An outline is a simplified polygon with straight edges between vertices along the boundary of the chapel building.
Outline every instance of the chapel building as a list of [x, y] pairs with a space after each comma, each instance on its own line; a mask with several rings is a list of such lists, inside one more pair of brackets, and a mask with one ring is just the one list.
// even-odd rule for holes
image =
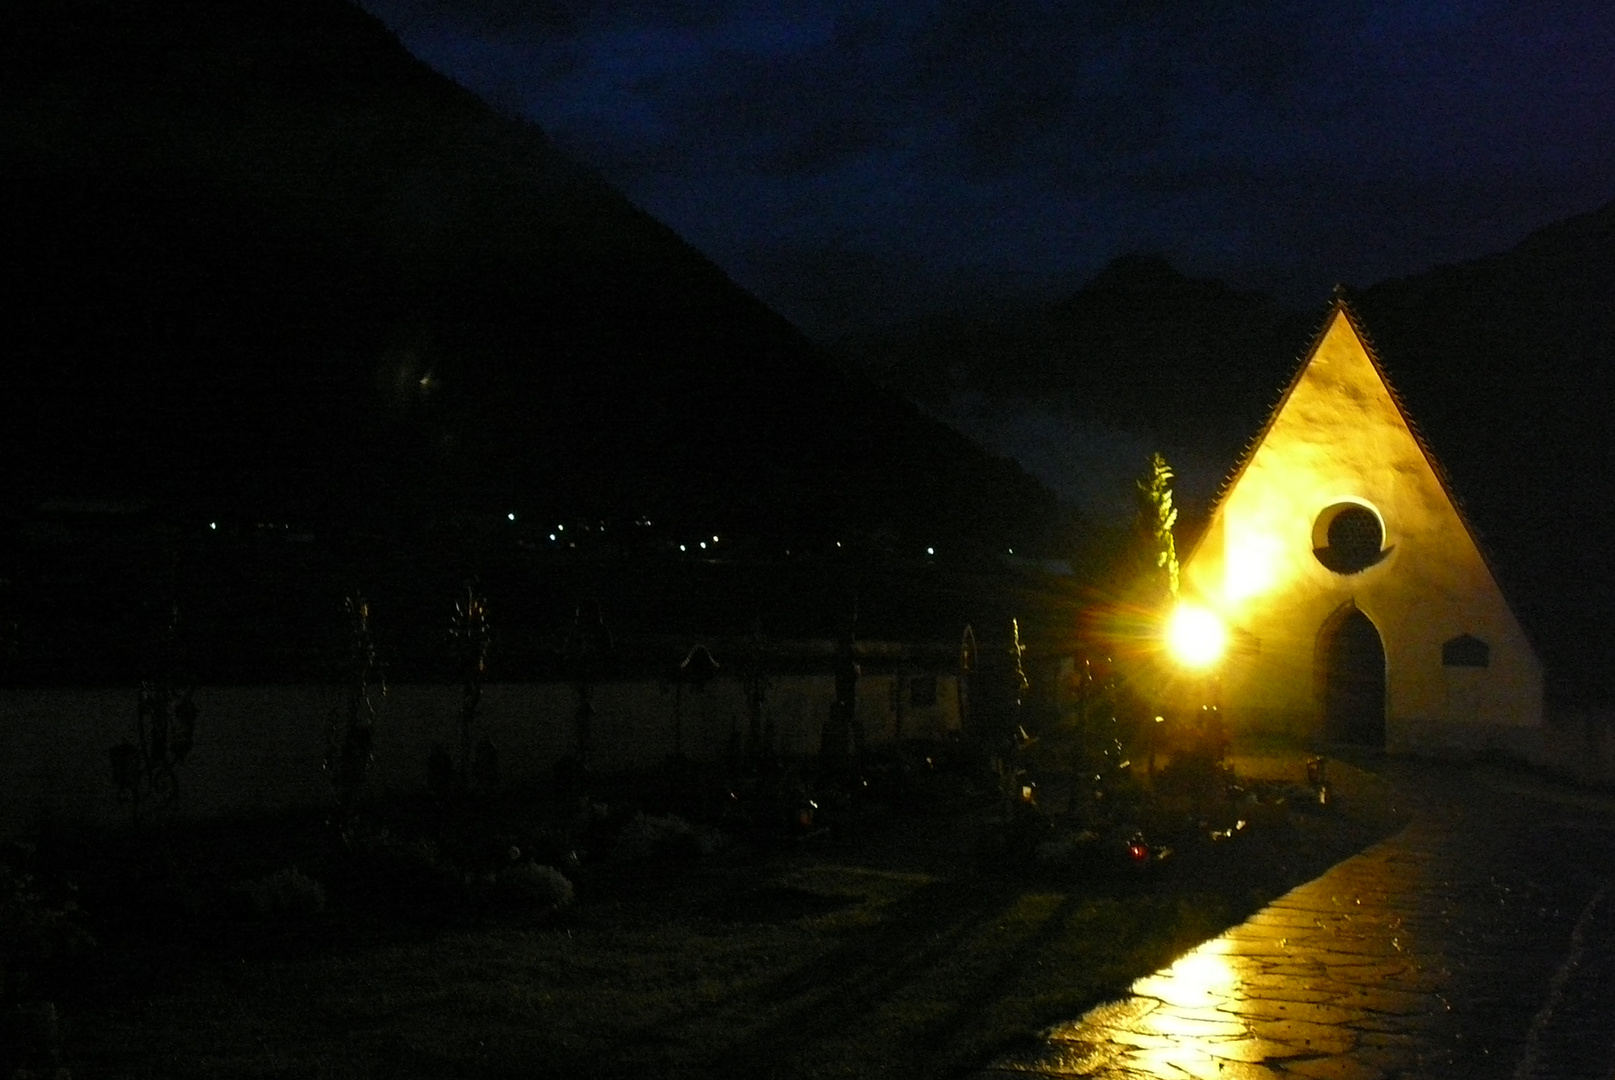
[[1544, 719], [1542, 666], [1432, 453], [1415, 430], [1346, 302], [1337, 299], [1320, 336], [1217, 502], [1202, 538], [1182, 565], [1183, 598], [1215, 611], [1231, 631], [1231, 649], [1220, 670], [1220, 708], [1233, 731], [1281, 732], [1320, 743], [1352, 743], [1420, 753], [1478, 749], [1491, 745], [1500, 729], [1540, 727]]

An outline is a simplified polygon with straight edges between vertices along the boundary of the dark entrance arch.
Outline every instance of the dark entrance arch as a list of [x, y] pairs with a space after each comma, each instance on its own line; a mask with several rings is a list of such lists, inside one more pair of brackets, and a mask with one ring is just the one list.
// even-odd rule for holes
[[1386, 686], [1386, 662], [1383, 644], [1375, 625], [1354, 605], [1330, 620], [1333, 625], [1326, 624], [1320, 645], [1323, 668], [1324, 732], [1328, 741], [1380, 747], [1385, 745]]

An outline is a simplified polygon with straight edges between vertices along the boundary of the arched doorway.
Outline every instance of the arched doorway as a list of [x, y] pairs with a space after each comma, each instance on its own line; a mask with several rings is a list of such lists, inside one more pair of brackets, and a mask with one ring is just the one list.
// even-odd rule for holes
[[1386, 685], [1386, 664], [1383, 643], [1375, 626], [1359, 609], [1351, 607], [1326, 625], [1320, 650], [1323, 666], [1324, 734], [1329, 741], [1383, 747], [1385, 743]]

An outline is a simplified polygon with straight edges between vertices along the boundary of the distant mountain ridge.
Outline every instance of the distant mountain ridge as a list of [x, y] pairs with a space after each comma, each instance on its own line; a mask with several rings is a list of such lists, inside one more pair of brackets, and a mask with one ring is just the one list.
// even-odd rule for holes
[[1075, 295], [1050, 305], [1008, 311], [994, 318], [944, 320], [843, 342], [840, 348], [875, 374], [924, 401], [940, 402], [950, 390], [966, 389], [994, 396], [1061, 396], [1083, 413], [1121, 419], [1163, 437], [1214, 410], [1234, 413], [1227, 425], [1259, 417], [1248, 401], [1276, 383], [1273, 358], [1284, 355], [1315, 317], [1287, 310], [1259, 293], [1237, 291], [1216, 281], [1187, 279], [1158, 256], [1134, 255], [1116, 259]]
[[0, 10], [0, 234], [10, 390], [0, 408], [13, 473], [4, 501], [14, 510], [53, 497], [143, 496], [187, 514], [280, 515], [320, 521], [484, 513], [501, 508], [618, 516], [671, 515], [766, 531], [885, 529], [912, 536], [972, 535], [993, 544], [1037, 534], [1060, 518], [1052, 497], [1013, 463], [991, 457], [860, 376], [847, 373], [670, 231], [552, 147], [536, 127], [506, 118], [409, 56], [380, 22], [343, 0], [21, 0]]
[[[1126, 527], [1134, 479], [1143, 474], [1151, 451], [1166, 451], [1187, 489], [1186, 513], [1195, 519], [1285, 383], [1317, 320], [1316, 314], [1292, 311], [1258, 293], [1236, 290], [1220, 282], [1186, 278], [1159, 256], [1135, 255], [1117, 259], [1074, 295], [1054, 303], [1004, 311], [993, 317], [936, 320], [843, 339], [832, 346], [852, 363], [999, 450], [1049, 462], [1061, 474], [1040, 476], [1112, 526]], [[1092, 450], [1064, 454], [1037, 445], [1051, 438], [1071, 444], [1092, 443]]]

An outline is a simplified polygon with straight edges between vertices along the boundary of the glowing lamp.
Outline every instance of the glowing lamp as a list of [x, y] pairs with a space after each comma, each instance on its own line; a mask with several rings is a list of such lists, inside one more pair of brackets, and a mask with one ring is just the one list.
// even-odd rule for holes
[[1167, 647], [1176, 661], [1186, 667], [1197, 669], [1210, 667], [1220, 659], [1226, 647], [1228, 638], [1227, 628], [1216, 614], [1203, 607], [1187, 603], [1176, 606], [1167, 623], [1165, 637]]

